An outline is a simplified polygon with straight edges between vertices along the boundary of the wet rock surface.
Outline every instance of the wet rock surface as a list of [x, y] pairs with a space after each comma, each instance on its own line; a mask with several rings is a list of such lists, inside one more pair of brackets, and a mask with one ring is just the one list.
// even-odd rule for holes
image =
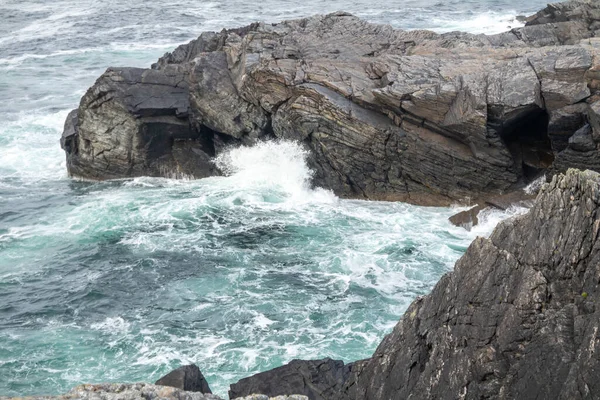
[[457, 226], [462, 227], [469, 231], [475, 226], [479, 224], [479, 216], [480, 212], [487, 208], [487, 205], [483, 204], [481, 205], [477, 205], [466, 210], [459, 212], [448, 219], [453, 225]]
[[[481, 201], [476, 205], [466, 210], [460, 212], [450, 217], [449, 220], [453, 225], [462, 227], [470, 231], [472, 227], [479, 224], [480, 213], [487, 209], [496, 209], [505, 211], [512, 207], [517, 207], [530, 208], [532, 205], [537, 193], [537, 189], [533, 188], [531, 192], [527, 190], [520, 190], [496, 196], [491, 196], [486, 199]], [[545, 179], [543, 177], [539, 179]]]
[[172, 371], [155, 382], [156, 385], [167, 386], [174, 387], [185, 391], [198, 392], [207, 394], [211, 394], [212, 392], [206, 380], [197, 365], [189, 365], [183, 366]]
[[332, 398], [342, 389], [352, 370], [352, 364], [344, 365], [343, 361], [329, 359], [307, 361], [299, 360], [294, 360], [283, 366], [245, 378], [230, 386], [229, 395], [231, 399], [247, 396], [254, 393], [260, 393], [270, 396], [277, 396], [291, 393], [306, 396], [311, 400], [327, 400]]
[[[199, 178], [220, 173], [209, 160], [228, 146], [254, 143], [258, 140], [280, 138], [301, 141], [310, 151], [309, 165], [315, 170], [314, 183], [344, 197], [407, 201], [425, 205], [443, 205], [470, 198], [482, 198], [513, 191], [545, 171], [562, 172], [573, 166], [600, 169], [597, 147], [600, 135], [594, 94], [600, 86], [600, 38], [596, 38], [599, 4], [590, 0], [555, 4], [528, 19], [527, 26], [492, 36], [457, 33], [437, 34], [426, 30], [405, 31], [363, 21], [344, 12], [272, 24], [256, 23], [243, 28], [204, 33], [199, 38], [165, 55], [150, 69], [110, 68], [83, 97], [79, 109], [68, 118], [62, 142], [71, 176], [93, 179], [108, 179], [143, 175]], [[592, 142], [568, 141], [585, 123], [590, 125]]]
[[338, 399], [476, 399], [485, 398], [508, 399], [522, 398], [565, 399], [590, 399], [600, 397], [600, 384], [597, 378], [600, 368], [600, 291], [598, 278], [600, 274], [600, 173], [569, 170], [566, 175], [559, 175], [543, 188], [529, 213], [500, 223], [489, 239], [477, 238], [456, 265], [454, 271], [444, 276], [429, 295], [418, 299], [411, 305], [392, 333], [383, 340], [371, 359], [354, 370]]

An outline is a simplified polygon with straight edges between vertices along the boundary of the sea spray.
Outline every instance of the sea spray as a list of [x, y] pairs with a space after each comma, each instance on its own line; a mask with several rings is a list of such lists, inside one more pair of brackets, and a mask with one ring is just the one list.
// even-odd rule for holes
[[331, 191], [312, 187], [313, 172], [307, 165], [308, 150], [298, 142], [280, 140], [276, 141], [265, 141], [249, 147], [245, 146], [232, 148], [218, 156], [215, 161], [218, 168], [228, 177], [227, 184], [241, 191], [251, 191], [262, 190], [278, 196], [276, 201], [301, 202], [335, 202], [336, 198]]

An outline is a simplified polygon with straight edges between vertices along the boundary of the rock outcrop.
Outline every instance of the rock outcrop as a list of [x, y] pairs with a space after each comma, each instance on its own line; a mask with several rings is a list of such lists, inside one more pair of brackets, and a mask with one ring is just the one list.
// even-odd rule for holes
[[207, 140], [202, 131], [191, 126], [187, 116], [190, 111], [188, 82], [184, 79], [184, 68], [173, 66], [160, 71], [131, 68], [109, 68], [82, 98], [79, 109], [68, 115], [61, 143], [67, 154], [67, 164], [70, 175], [92, 179], [106, 179], [145, 175], [179, 177], [193, 176], [199, 178], [214, 175], [216, 171], [210, 159], [214, 154], [211, 141]]
[[[219, 397], [211, 394], [204, 394], [196, 392], [188, 392], [171, 387], [154, 385], [143, 383], [124, 384], [118, 383], [106, 383], [102, 384], [84, 384], [76, 387], [66, 394], [57, 396], [38, 396], [19, 398], [25, 400], [113, 400], [224, 400]], [[0, 400], [9, 399], [9, 398], [0, 396]]]
[[[67, 393], [63, 395], [53, 396], [38, 396], [11, 398], [0, 396], [0, 400], [224, 400], [220, 397], [212, 394], [204, 394], [198, 392], [186, 391], [171, 387], [141, 383], [126, 384], [116, 383], [107, 383], [103, 384], [85, 384], [77, 386]], [[301, 395], [282, 395], [271, 397], [261, 394], [253, 394], [248, 396], [238, 398], [233, 400], [309, 400], [308, 397]]]
[[243, 397], [235, 399], [233, 400], [309, 400], [309, 398], [305, 396], [301, 395], [281, 395], [273, 397], [270, 397], [266, 395], [258, 394], [254, 394], [252, 395]]
[[457, 263], [454, 271], [444, 276], [430, 294], [414, 301], [391, 334], [384, 339], [370, 360], [356, 365], [342, 392], [335, 399], [369, 400], [392, 399], [600, 399], [600, 294], [600, 173], [570, 170], [564, 175], [557, 176], [543, 188], [529, 213], [500, 223], [489, 239], [477, 238]]
[[595, 94], [600, 88], [599, 2], [582, 0], [556, 4], [529, 18], [527, 26], [489, 37], [456, 32], [441, 34], [421, 30], [405, 31], [363, 21], [344, 12], [272, 24], [256, 23], [243, 28], [203, 33], [199, 38], [165, 55], [150, 69], [110, 68], [83, 97], [79, 109], [68, 117], [62, 141], [70, 175], [97, 180], [144, 175], [200, 178], [220, 173], [209, 160], [227, 145], [251, 144], [262, 139], [277, 138], [301, 141], [311, 152], [310, 163], [315, 172], [314, 183], [345, 197], [409, 201], [421, 204], [447, 204], [466, 198], [483, 198], [518, 189], [544, 169], [556, 174], [573, 166], [600, 169], [598, 146], [600, 139], [600, 98]]
[[344, 365], [343, 361], [329, 359], [307, 361], [299, 360], [294, 360], [283, 366], [245, 378], [230, 386], [229, 395], [231, 399], [247, 396], [254, 393], [260, 393], [270, 396], [277, 396], [292, 393], [306, 396], [311, 400], [328, 400], [333, 398], [343, 387], [351, 373], [353, 364]]
[[212, 392], [205, 378], [198, 367], [194, 364], [183, 366], [172, 371], [155, 382], [156, 385], [167, 386], [174, 387], [185, 391], [198, 392], [207, 394], [211, 394]]

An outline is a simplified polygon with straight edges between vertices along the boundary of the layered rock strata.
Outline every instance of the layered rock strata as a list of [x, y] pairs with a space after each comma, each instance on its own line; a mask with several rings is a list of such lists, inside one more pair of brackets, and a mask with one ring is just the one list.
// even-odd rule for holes
[[566, 175], [555, 176], [550, 184], [544, 187], [529, 214], [501, 222], [489, 239], [477, 238], [456, 265], [454, 271], [444, 276], [430, 294], [413, 302], [391, 334], [382, 341], [371, 359], [358, 365], [337, 399], [482, 399], [587, 399], [600, 398], [600, 383], [597, 378], [600, 366], [600, 173], [569, 170]]
[[564, 175], [558, 175], [542, 189], [529, 213], [501, 222], [489, 239], [477, 238], [451, 272], [442, 277], [431, 293], [414, 301], [391, 333], [386, 336], [370, 359], [354, 362], [345, 374], [343, 364], [337, 366], [337, 379], [330, 379], [332, 368], [303, 379], [307, 374], [297, 372], [301, 363], [319, 363], [297, 361], [241, 381], [230, 387], [262, 388], [267, 394], [281, 387], [299, 391], [315, 382], [336, 382], [326, 386], [337, 389], [324, 396], [306, 393], [310, 399], [346, 400], [463, 399], [595, 399], [600, 397], [600, 293], [600, 173], [571, 169]]
[[294, 360], [283, 366], [245, 378], [230, 386], [229, 395], [230, 399], [246, 396], [255, 393], [263, 393], [270, 396], [275, 396], [293, 393], [306, 396], [311, 400], [330, 400], [340, 392], [351, 373], [353, 364], [345, 365], [343, 361], [328, 359], [311, 361]]
[[199, 178], [220, 173], [209, 160], [229, 145], [252, 144], [258, 140], [278, 138], [300, 141], [310, 150], [310, 165], [315, 171], [314, 183], [345, 197], [409, 201], [420, 204], [447, 204], [467, 198], [484, 198], [516, 189], [545, 169], [555, 173], [572, 167], [600, 169], [598, 146], [600, 139], [600, 98], [595, 94], [600, 87], [600, 38], [596, 38], [600, 14], [598, 1], [574, 1], [552, 5], [528, 19], [527, 26], [496, 35], [485, 36], [457, 32], [438, 34], [425, 30], [405, 31], [366, 22], [343, 12], [274, 24], [256, 23], [243, 28], [203, 33], [199, 38], [163, 56], [151, 69], [110, 68], [83, 97], [79, 108], [68, 117], [62, 142], [70, 175], [90, 179], [108, 179], [143, 175]]

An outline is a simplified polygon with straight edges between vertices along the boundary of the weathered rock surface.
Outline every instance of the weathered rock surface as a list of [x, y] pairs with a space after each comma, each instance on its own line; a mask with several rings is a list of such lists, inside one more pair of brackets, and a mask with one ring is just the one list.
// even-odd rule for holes
[[353, 364], [344, 365], [343, 361], [327, 359], [312, 361], [294, 360], [283, 366], [245, 378], [230, 386], [229, 395], [231, 399], [248, 396], [254, 393], [260, 393], [270, 396], [278, 396], [291, 393], [306, 396], [311, 400], [328, 400], [333, 398], [342, 388], [351, 373]]
[[479, 224], [479, 213], [489, 207], [485, 203], [483, 204], [474, 206], [466, 210], [459, 212], [448, 219], [453, 225], [461, 227], [469, 231], [475, 226]]
[[70, 175], [93, 179], [108, 179], [142, 175], [180, 177], [191, 176], [201, 178], [217, 173], [210, 159], [215, 151], [203, 132], [194, 128], [188, 118], [190, 112], [188, 83], [184, 78], [183, 68], [172, 66], [160, 72], [135, 68], [112, 68], [107, 70], [81, 100], [80, 108], [68, 115], [61, 143], [67, 154], [67, 164]]
[[[68, 118], [62, 141], [71, 175], [95, 180], [143, 175], [203, 177], [219, 173], [208, 160], [229, 144], [251, 144], [263, 138], [282, 138], [300, 141], [311, 150], [310, 164], [315, 171], [314, 184], [333, 189], [339, 196], [406, 201], [422, 204], [447, 204], [468, 197], [478, 199], [515, 190], [547, 168], [556, 173], [572, 166], [600, 169], [597, 146], [600, 140], [599, 103], [594, 95], [600, 87], [600, 38], [595, 38], [599, 25], [600, 2], [580, 0], [552, 5], [529, 19], [527, 26], [491, 36], [454, 32], [440, 35], [429, 31], [405, 31], [366, 22], [343, 12], [274, 24], [256, 23], [243, 28], [206, 33], [161, 58], [151, 69], [113, 68], [108, 70], [84, 96], [78, 110]], [[570, 142], [572, 135], [589, 123], [592, 136]]]
[[206, 380], [200, 370], [195, 364], [183, 366], [172, 371], [155, 382], [156, 385], [174, 387], [185, 391], [198, 392], [207, 394], [211, 394], [212, 392]]
[[[66, 394], [55, 396], [46, 396], [14, 397], [12, 398], [0, 396], [0, 400], [107, 400], [224, 400], [220, 397], [212, 394], [206, 394], [190, 391], [186, 391], [167, 386], [154, 385], [143, 383], [126, 384], [116, 383], [107, 383], [103, 384], [84, 384], [76, 387]], [[248, 396], [238, 398], [233, 400], [309, 400], [308, 397], [300, 395], [282, 395], [271, 397], [261, 394], [253, 394]]]
[[384, 399], [600, 399], [600, 285], [600, 173], [569, 170], [566, 175], [558, 175], [542, 189], [530, 213], [500, 223], [489, 239], [477, 238], [456, 265], [454, 271], [444, 276], [429, 295], [418, 299], [411, 305], [392, 333], [384, 339], [370, 360], [356, 365], [337, 399], [375, 400]]
[[[205, 394], [194, 392], [188, 392], [171, 387], [154, 385], [143, 383], [126, 384], [114, 383], [107, 383], [103, 384], [86, 384], [75, 387], [71, 391], [64, 395], [56, 396], [40, 396], [17, 398], [12, 399], [43, 400], [69, 400], [73, 399], [92, 400], [224, 400], [219, 397], [211, 394]], [[2, 400], [10, 398], [0, 396]]]
[[288, 395], [283, 395], [272, 397], [260, 394], [256, 394], [248, 396], [242, 397], [233, 400], [309, 400], [309, 398], [305, 396], [299, 395], [294, 395], [286, 396]]

